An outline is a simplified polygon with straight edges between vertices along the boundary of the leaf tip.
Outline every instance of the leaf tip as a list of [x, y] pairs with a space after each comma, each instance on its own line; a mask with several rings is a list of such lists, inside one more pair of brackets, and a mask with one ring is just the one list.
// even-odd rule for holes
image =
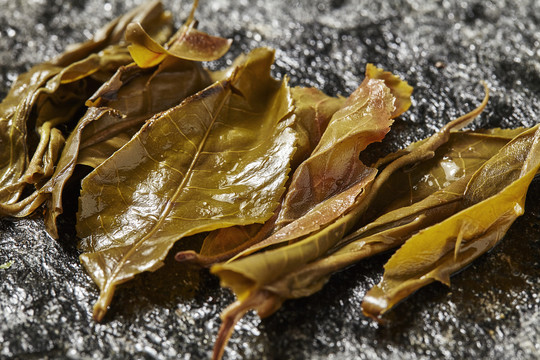
[[95, 306], [93, 312], [93, 319], [97, 322], [101, 322], [104, 317], [106, 313], [106, 309], [100, 308], [102, 307]]
[[193, 250], [185, 250], [187, 251], [182, 251], [178, 252], [175, 256], [175, 260], [179, 262], [190, 261], [198, 256], [197, 255]]
[[388, 310], [391, 306], [383, 290], [377, 286], [367, 292], [363, 300], [361, 305], [363, 314], [368, 317], [378, 322], [381, 322], [381, 315]]
[[179, 251], [175, 256], [175, 260], [178, 262], [201, 267], [208, 267], [214, 264], [216, 260], [211, 257], [202, 256], [196, 252], [192, 250], [186, 250], [184, 251]]
[[94, 305], [93, 310], [93, 319], [97, 322], [101, 322], [106, 314], [112, 299], [114, 293], [115, 287], [113, 286], [107, 290], [109, 291], [104, 291], [102, 290], [97, 301]]
[[407, 111], [412, 104], [411, 97], [414, 89], [405, 81], [401, 79], [398, 75], [394, 75], [393, 73], [377, 67], [373, 64], [369, 63], [366, 66], [366, 70], [365, 74], [367, 78], [384, 80], [386, 86], [389, 87], [392, 94], [395, 97], [394, 110], [390, 118], [395, 118]]

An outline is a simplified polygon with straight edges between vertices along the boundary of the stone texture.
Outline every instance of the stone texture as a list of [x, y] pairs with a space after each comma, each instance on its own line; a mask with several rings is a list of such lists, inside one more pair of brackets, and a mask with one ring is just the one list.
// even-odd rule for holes
[[[240, 53], [261, 45], [276, 48], [275, 77], [290, 76], [292, 85], [315, 86], [330, 94], [348, 94], [361, 82], [367, 61], [402, 75], [415, 88], [413, 107], [395, 123], [385, 143], [372, 149], [380, 155], [431, 134], [448, 121], [472, 109], [484, 96], [479, 80], [487, 81], [493, 94], [487, 109], [471, 127], [534, 125], [540, 121], [540, 2], [535, 0], [439, 1], [404, 0], [385, 2], [343, 0], [253, 1], [202, 1], [197, 12], [201, 29], [234, 39], [231, 53], [211, 67], [222, 67]], [[336, 274], [321, 292], [308, 298], [287, 302], [275, 315], [262, 321], [251, 313], [239, 323], [226, 351], [226, 359], [353, 359], [492, 358], [533, 359], [540, 355], [540, 181], [534, 181], [528, 196], [526, 214], [516, 222], [500, 245], [453, 278], [451, 289], [437, 283], [422, 289], [388, 315], [386, 324], [376, 324], [362, 316], [360, 305], [363, 294], [380, 278], [387, 254], [376, 257]], [[0, 358], [49, 359], [208, 359], [220, 321], [218, 315], [234, 297], [207, 273], [185, 269], [169, 259], [167, 265], [154, 274], [145, 274], [119, 289], [105, 321], [99, 325], [91, 320], [91, 308], [98, 291], [78, 261], [71, 216], [65, 216], [61, 241], [53, 241], [45, 234], [41, 217], [21, 220], [0, 219], [0, 265], [12, 260], [11, 268], [0, 270]], [[59, 53], [66, 45], [86, 39], [108, 20], [134, 6], [141, 0], [120, 1], [0, 0], [0, 99], [19, 73]], [[179, 23], [189, 12], [190, 2], [165, 1]], [[189, 290], [192, 284], [198, 284], [197, 290]]]

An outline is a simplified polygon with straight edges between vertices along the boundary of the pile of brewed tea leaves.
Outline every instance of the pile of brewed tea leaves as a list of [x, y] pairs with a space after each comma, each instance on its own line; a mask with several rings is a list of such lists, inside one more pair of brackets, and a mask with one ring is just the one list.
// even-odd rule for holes
[[[248, 310], [256, 310], [262, 318], [276, 312], [286, 299], [308, 296], [320, 290], [332, 274], [376, 253], [395, 251], [384, 267], [383, 279], [366, 294], [362, 306], [365, 315], [377, 319], [417, 289], [435, 281], [450, 285], [450, 276], [493, 247], [523, 210], [527, 189], [540, 168], [540, 128], [462, 130], [487, 106], [489, 90], [476, 109], [448, 123], [432, 136], [368, 164], [360, 160], [370, 144], [382, 141], [396, 119], [410, 108], [413, 88], [398, 76], [368, 63], [364, 81], [347, 98], [328, 96], [316, 88], [290, 86], [287, 76], [278, 81], [271, 74], [275, 52], [262, 46], [240, 56], [227, 69], [209, 70], [204, 64], [221, 58], [233, 45], [230, 40], [198, 31], [195, 16], [196, 2], [184, 25], [174, 32], [171, 16], [158, 1], [144, 4], [106, 25], [89, 41], [72, 46], [50, 62], [39, 64], [20, 76], [0, 106], [0, 215], [22, 218], [43, 209], [47, 233], [58, 239], [57, 219], [63, 212], [63, 197], [74, 194], [64, 191], [68, 182], [80, 181], [76, 230], [79, 238], [80, 259], [101, 293], [94, 307], [94, 319], [100, 321], [110, 306], [116, 287], [143, 272], [159, 269], [174, 244], [181, 241], [185, 250], [176, 253], [175, 260], [208, 269], [220, 278], [222, 285], [233, 290], [238, 300], [224, 311], [213, 355], [219, 359], [236, 323]], [[86, 173], [82, 181], [73, 174]]]

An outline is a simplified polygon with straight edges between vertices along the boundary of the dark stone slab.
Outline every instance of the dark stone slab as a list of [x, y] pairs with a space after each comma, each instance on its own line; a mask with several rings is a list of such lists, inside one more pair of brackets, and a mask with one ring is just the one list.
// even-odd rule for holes
[[[212, 67], [222, 66], [239, 53], [261, 45], [277, 48], [274, 72], [278, 78], [288, 74], [293, 85], [315, 86], [330, 94], [348, 94], [361, 82], [367, 61], [402, 75], [415, 89], [413, 107], [397, 122], [385, 143], [376, 150], [382, 154], [429, 135], [448, 121], [472, 109], [484, 96], [479, 80], [487, 81], [492, 91], [491, 103], [472, 127], [532, 125], [540, 121], [540, 3], [536, 1], [446, 1], [426, 2], [419, 0], [383, 2], [334, 0], [285, 2], [277, 0], [252, 2], [246, 1], [202, 1], [197, 14], [203, 30], [235, 39], [230, 55]], [[308, 298], [288, 302], [273, 316], [262, 321], [252, 313], [240, 322], [225, 354], [230, 359], [346, 359], [491, 358], [531, 359], [540, 357], [540, 185], [536, 179], [527, 197], [526, 214], [515, 223], [499, 246], [453, 278], [451, 289], [437, 283], [422, 289], [390, 313], [384, 326], [364, 318], [359, 307], [363, 294], [380, 278], [386, 255], [376, 257], [336, 274], [321, 292]], [[218, 281], [205, 272], [200, 273], [178, 266], [171, 259], [156, 273], [143, 275], [119, 289], [105, 321], [99, 325], [91, 320], [91, 308], [98, 291], [78, 261], [70, 216], [65, 217], [61, 241], [53, 241], [45, 234], [41, 217], [21, 220], [0, 219], [0, 265], [12, 260], [11, 268], [0, 270], [0, 358], [43, 359], [126, 359], [208, 359], [220, 321], [218, 315], [234, 297], [219, 287]], [[87, 39], [97, 28], [140, 1], [122, 1], [0, 0], [0, 97], [4, 96], [18, 73], [59, 53], [67, 44]], [[187, 15], [190, 4], [166, 1], [179, 23]], [[190, 284], [198, 284], [197, 290], [190, 290]]]

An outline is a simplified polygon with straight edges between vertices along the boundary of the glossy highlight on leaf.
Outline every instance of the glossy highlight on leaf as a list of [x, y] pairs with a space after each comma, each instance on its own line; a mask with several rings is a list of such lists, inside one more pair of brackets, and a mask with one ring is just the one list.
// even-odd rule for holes
[[94, 310], [94, 317], [99, 320], [103, 317], [117, 285], [144, 271], [151, 271], [161, 266], [163, 259], [174, 243], [182, 237], [227, 226], [263, 222], [271, 217], [283, 192], [296, 137], [290, 128], [292, 107], [290, 92], [286, 81], [276, 81], [269, 76], [274, 52], [262, 48], [253, 51], [229, 79], [216, 83], [186, 100], [182, 104], [154, 117], [124, 146], [83, 180], [77, 228], [81, 241], [80, 246], [84, 253], [80, 259], [102, 291]]
[[[314, 88], [295, 87], [291, 89], [294, 108], [294, 122], [292, 127], [298, 138], [296, 149], [291, 165], [293, 170], [297, 169], [298, 164], [305, 160], [318, 144], [334, 113], [343, 106], [346, 98], [338, 97], [331, 97]], [[255, 245], [275, 231], [277, 218], [281, 210], [281, 206], [274, 216], [263, 224], [253, 224], [245, 226], [238, 226], [216, 230], [207, 237], [199, 254], [194, 251], [185, 251], [177, 254], [177, 261], [196, 263], [203, 266], [210, 266], [218, 262], [228, 260], [237, 255], [251, 246]]]
[[[391, 177], [381, 186], [381, 190], [368, 212], [372, 218], [386, 212], [413, 204], [423, 199], [436, 191], [443, 189], [455, 181], [471, 175], [487, 160], [516, 135], [525, 129], [517, 129], [520, 131], [512, 130], [501, 130], [495, 134], [485, 134], [477, 132], [451, 132], [447, 143], [441, 145], [432, 158], [416, 163], [411, 167], [403, 168], [393, 173]], [[387, 157], [395, 159], [412, 151], [426, 141], [422, 141], [412, 144], [404, 151], [399, 151]], [[374, 166], [382, 168], [384, 159]]]

